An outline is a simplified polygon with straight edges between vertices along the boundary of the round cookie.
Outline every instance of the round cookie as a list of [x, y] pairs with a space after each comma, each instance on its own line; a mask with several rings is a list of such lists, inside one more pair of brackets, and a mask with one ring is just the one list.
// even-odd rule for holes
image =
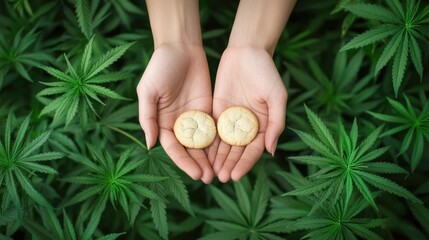
[[215, 123], [212, 117], [208, 114], [201, 111], [192, 110], [182, 113], [176, 120], [174, 127], [174, 132], [177, 139], [182, 145], [188, 148], [192, 148], [199, 149], [205, 148], [211, 145], [215, 138], [216, 134], [216, 128]]
[[234, 146], [245, 146], [252, 142], [256, 136], [258, 132], [259, 126], [258, 121], [255, 115], [249, 109], [242, 107], [230, 107], [223, 112], [220, 116], [217, 123], [218, 133], [220, 137], [224, 142]]

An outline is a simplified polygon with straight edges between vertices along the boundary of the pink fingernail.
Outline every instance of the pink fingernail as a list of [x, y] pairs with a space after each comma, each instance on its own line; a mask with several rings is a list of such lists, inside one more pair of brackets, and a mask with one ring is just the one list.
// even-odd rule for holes
[[150, 150], [151, 146], [149, 145], [148, 138], [147, 134], [145, 134], [145, 137], [147, 150]]
[[272, 149], [272, 156], [274, 157], [277, 146], [278, 138], [274, 143]]

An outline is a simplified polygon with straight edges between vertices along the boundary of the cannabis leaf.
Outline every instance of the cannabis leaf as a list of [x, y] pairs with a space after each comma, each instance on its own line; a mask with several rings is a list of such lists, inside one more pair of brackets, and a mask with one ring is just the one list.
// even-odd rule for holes
[[[62, 222], [61, 219], [52, 209], [38, 208], [37, 211], [41, 218], [41, 222], [36, 221], [32, 221], [24, 220], [23, 226], [28, 229], [32, 236], [37, 236], [41, 239], [60, 240], [76, 240], [80, 239], [85, 240], [89, 240], [93, 239], [98, 240], [114, 240], [126, 233], [113, 233], [109, 234], [96, 238], [93, 236], [84, 236], [83, 231], [76, 230], [76, 225], [80, 223], [73, 223], [69, 216], [64, 209], [62, 212]], [[103, 234], [97, 233], [98, 237]]]
[[38, 37], [38, 33], [35, 32], [36, 28], [34, 28], [29, 31], [22, 29], [12, 36], [12, 32], [6, 31], [2, 31], [0, 34], [0, 88], [5, 78], [12, 69], [25, 79], [32, 82], [32, 77], [28, 70], [32, 68], [41, 66], [41, 63], [52, 60], [52, 57], [44, 51], [35, 51], [36, 41]]
[[158, 195], [143, 184], [158, 182], [166, 179], [165, 177], [143, 174], [135, 171], [144, 161], [127, 161], [133, 149], [129, 149], [122, 154], [115, 163], [110, 154], [106, 151], [95, 150], [93, 146], [89, 146], [90, 153], [96, 162], [92, 161], [86, 157], [74, 154], [69, 157], [87, 167], [89, 171], [87, 175], [76, 176], [65, 178], [64, 181], [83, 186], [87, 186], [81, 191], [69, 199], [64, 205], [65, 207], [85, 201], [94, 204], [90, 211], [94, 211], [84, 235], [87, 237], [92, 235], [100, 221], [101, 215], [106, 207], [108, 199], [114, 207], [119, 204], [125, 213], [130, 222], [135, 221], [130, 217], [133, 216], [130, 205], [133, 203], [141, 205], [144, 198], [155, 199], [159, 199]]
[[143, 211], [138, 216], [135, 223], [135, 226], [140, 226], [133, 229], [140, 238], [138, 239], [153, 240], [160, 240], [162, 239], [159, 235], [154, 223], [153, 222], [150, 211]]
[[323, 192], [317, 203], [313, 206], [313, 211], [319, 207], [332, 195], [337, 199], [345, 192], [347, 205], [353, 192], [355, 186], [366, 200], [375, 208], [377, 208], [367, 183], [377, 188], [404, 198], [420, 203], [421, 201], [406, 189], [386, 178], [373, 173], [399, 174], [398, 173], [406, 174], [407, 171], [395, 164], [387, 162], [373, 162], [379, 157], [387, 151], [389, 147], [383, 147], [370, 151], [380, 136], [383, 127], [377, 128], [363, 140], [358, 146], [358, 129], [357, 120], [354, 121], [349, 135], [340, 121], [339, 126], [339, 143], [336, 142], [331, 132], [321, 119], [313, 112], [305, 106], [308, 119], [315, 133], [315, 137], [310, 134], [294, 129], [294, 132], [300, 137], [302, 141], [320, 155], [313, 155], [290, 157], [290, 159], [311, 165], [319, 166], [320, 170], [309, 177], [312, 181], [307, 185], [282, 195], [310, 195]]
[[52, 174], [57, 174], [57, 171], [51, 167], [42, 164], [39, 162], [54, 160], [61, 158], [65, 155], [58, 152], [53, 152], [35, 153], [49, 138], [51, 131], [47, 131], [40, 134], [30, 142], [27, 135], [29, 134], [30, 114], [24, 119], [16, 134], [15, 141], [12, 140], [13, 122], [16, 121], [12, 113], [10, 113], [6, 121], [5, 130], [4, 142], [0, 140], [0, 187], [4, 187], [7, 189], [3, 193], [3, 206], [7, 206], [10, 200], [13, 204], [22, 218], [22, 201], [20, 195], [21, 188], [32, 200], [41, 205], [50, 208], [51, 204], [35, 189], [32, 183], [31, 177], [37, 173]]
[[410, 0], [406, 0], [406, 10], [398, 0], [386, 0], [389, 10], [381, 6], [372, 4], [362, 4], [362, 3], [346, 5], [345, 9], [360, 17], [381, 22], [382, 24], [357, 36], [344, 46], [342, 47], [341, 51], [362, 47], [380, 41], [389, 37], [390, 38], [378, 60], [375, 69], [375, 74], [385, 67], [388, 62], [393, 58], [392, 77], [395, 94], [398, 95], [398, 90], [404, 77], [405, 72], [409, 57], [410, 56], [415, 68], [422, 80], [423, 74], [423, 65], [421, 49], [416, 39], [421, 39], [427, 43], [427, 39], [421, 26], [429, 24], [429, 6], [425, 6], [423, 10], [419, 12], [420, 6], [420, 1]]
[[[0, 210], [0, 230], [2, 230], [2, 227], [7, 228], [14, 223], [19, 221], [18, 211], [14, 208], [12, 207], [11, 207], [4, 209]], [[0, 232], [0, 239], [5, 240], [13, 240], [10, 236], [11, 236], [10, 232], [8, 232], [4, 231]]]
[[[133, 103], [128, 105], [120, 105], [120, 102], [116, 101], [106, 101], [106, 107], [101, 110], [100, 119], [96, 121], [92, 124], [90, 124], [89, 129], [94, 129], [94, 133], [93, 136], [98, 136], [99, 134], [102, 139], [107, 139], [113, 142], [116, 141], [117, 134], [116, 136], [113, 132], [118, 132], [133, 140], [136, 138], [125, 131], [126, 130], [133, 132], [141, 129], [140, 125], [132, 119], [138, 116], [138, 107], [137, 103]], [[141, 142], [137, 140], [136, 142]], [[146, 146], [143, 147], [146, 148]]]
[[133, 43], [126, 44], [112, 49], [103, 55], [94, 60], [92, 58], [93, 37], [91, 38], [85, 48], [79, 68], [74, 68], [65, 54], [65, 59], [69, 70], [63, 72], [57, 69], [50, 67], [43, 67], [44, 71], [61, 81], [51, 82], [40, 82], [48, 87], [38, 93], [38, 97], [62, 94], [44, 107], [40, 114], [41, 115], [47, 114], [51, 112], [55, 112], [54, 118], [54, 122], [61, 120], [65, 120], [66, 125], [72, 121], [79, 109], [82, 121], [87, 122], [88, 115], [87, 110], [90, 109], [97, 114], [92, 102], [94, 100], [102, 104], [104, 104], [99, 97], [99, 95], [109, 98], [116, 99], [125, 99], [115, 92], [107, 88], [100, 85], [101, 84], [122, 80], [130, 77], [129, 73], [122, 72], [100, 73], [105, 69], [119, 59]]
[[[321, 204], [320, 208], [314, 210], [314, 205], [319, 203], [319, 199], [325, 193], [321, 192], [312, 196], [304, 196], [273, 198], [273, 215], [280, 219], [280, 218], [288, 220], [283, 226], [289, 232], [304, 231], [304, 235], [303, 239], [373, 239], [381, 239], [377, 234], [369, 229], [377, 227], [385, 221], [384, 219], [374, 219], [360, 213], [369, 206], [369, 202], [360, 196], [356, 197], [358, 194], [353, 194], [348, 203], [344, 198], [339, 199], [331, 198]], [[282, 171], [278, 173], [282, 176], [296, 189], [304, 187], [310, 184], [309, 180], [303, 177], [298, 169], [292, 163], [290, 172]], [[377, 197], [377, 193], [372, 197]]]
[[284, 232], [284, 227], [279, 224], [279, 219], [265, 216], [270, 196], [268, 179], [264, 170], [260, 170], [258, 175], [252, 192], [247, 176], [238, 182], [234, 182], [234, 187], [236, 200], [231, 199], [228, 195], [216, 187], [212, 186], [210, 188], [214, 198], [221, 208], [217, 216], [205, 222], [217, 230], [216, 232], [209, 234], [204, 237], [200, 238], [201, 240], [218, 239], [283, 239], [274, 234], [278, 232]]
[[292, 229], [297, 230], [305, 229], [310, 231], [309, 233], [302, 237], [302, 239], [318, 240], [341, 239], [357, 239], [361, 238], [364, 239], [381, 240], [382, 238], [370, 229], [378, 227], [386, 221], [384, 219], [362, 218], [357, 217], [361, 212], [369, 206], [369, 202], [361, 197], [347, 203], [343, 199], [333, 204], [323, 204], [321, 208], [314, 213], [313, 215], [295, 220], [291, 227]]
[[422, 227], [425, 232], [425, 233], [429, 235], [429, 225], [428, 227], [429, 219], [429, 210], [425, 205], [412, 203], [408, 203], [409, 208], [410, 208], [412, 213], [418, 221], [419, 223]]
[[296, 34], [292, 34], [286, 31], [284, 33], [281, 37], [277, 46], [277, 51], [283, 56], [287, 59], [294, 61], [304, 59], [310, 55], [315, 54], [315, 51], [309, 51], [308, 48], [313, 46], [319, 41], [315, 38], [311, 38], [315, 30], [313, 27], [312, 29], [308, 29], [302, 30]]
[[33, 15], [33, 11], [31, 6], [29, 2], [29, 0], [10, 0], [8, 1], [13, 3], [14, 10], [15, 8], [18, 12], [20, 16], [24, 16], [24, 12], [25, 12], [30, 15]]
[[92, 21], [90, 11], [90, 6], [88, 1], [86, 0], [77, 0], [75, 3], [75, 9], [78, 22], [80, 28], [85, 37], [89, 40], [93, 34], [92, 23]]
[[393, 135], [403, 131], [406, 131], [405, 137], [403, 138], [401, 147], [399, 151], [398, 155], [405, 154], [412, 144], [410, 143], [414, 142], [412, 149], [412, 153], [410, 161], [411, 169], [413, 172], [420, 162], [422, 158], [424, 147], [424, 138], [429, 142], [429, 104], [426, 99], [422, 99], [422, 104], [423, 106], [420, 113], [416, 113], [416, 109], [415, 109], [406, 95], [404, 95], [406, 106], [395, 100], [388, 98], [387, 99], [390, 105], [394, 110], [396, 114], [394, 115], [372, 112], [368, 112], [375, 118], [384, 122], [395, 124], [396, 126], [383, 133], [383, 136]]
[[193, 215], [194, 214], [190, 203], [187, 189], [178, 173], [177, 167], [173, 166], [172, 161], [161, 147], [156, 147], [148, 151], [148, 150], [141, 148], [137, 152], [138, 156], [143, 156], [143, 160], [142, 169], [149, 174], [169, 177], [166, 180], [159, 183], [154, 183], [149, 185], [150, 189], [156, 193], [161, 197], [156, 199], [151, 199], [150, 203], [151, 205], [151, 216], [159, 233], [162, 238], [167, 239], [168, 237], [168, 227], [166, 211], [167, 207], [167, 196], [173, 196], [188, 213]]
[[356, 77], [361, 69], [363, 58], [363, 52], [359, 52], [349, 59], [345, 52], [339, 52], [336, 56], [333, 65], [333, 69], [330, 77], [325, 73], [314, 59], [310, 58], [308, 60], [311, 75], [302, 70], [298, 67], [291, 64], [286, 64], [292, 76], [300, 85], [304, 87], [306, 91], [298, 93], [300, 97], [311, 93], [311, 101], [313, 107], [326, 109], [327, 113], [347, 113], [351, 115], [355, 115], [373, 108], [379, 103], [371, 99], [380, 87], [376, 84], [371, 84], [372, 76], [368, 74], [361, 78]]
[[109, 1], [112, 5], [122, 23], [123, 23], [125, 27], [129, 29], [131, 26], [131, 21], [130, 14], [134, 14], [143, 15], [145, 14], [140, 7], [135, 5], [132, 0], [125, 0], [121, 1], [109, 0]]

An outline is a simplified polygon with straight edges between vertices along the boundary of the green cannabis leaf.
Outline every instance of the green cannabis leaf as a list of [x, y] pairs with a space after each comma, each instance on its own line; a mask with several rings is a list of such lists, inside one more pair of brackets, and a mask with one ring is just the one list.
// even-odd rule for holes
[[[138, 116], [138, 108], [137, 103], [133, 103], [128, 105], [120, 105], [120, 101], [106, 101], [106, 107], [102, 109], [99, 120], [93, 123], [89, 128], [94, 128], [94, 136], [100, 135], [100, 137], [104, 139], [108, 139], [113, 142], [115, 139], [115, 134], [113, 134], [114, 131], [118, 132], [128, 137], [133, 140], [134, 137], [131, 136], [123, 130], [134, 131], [138, 131], [142, 128], [139, 124], [130, 120]], [[143, 145], [145, 149], [147, 147]], [[140, 145], [142, 143], [139, 141]]]
[[[160, 240], [162, 239], [159, 235], [157, 230], [152, 220], [150, 211], [145, 211], [137, 217], [135, 225], [140, 227], [134, 229], [136, 237], [139, 239], [150, 240]], [[180, 227], [182, 226], [181, 224]]]
[[217, 230], [216, 232], [209, 234], [200, 240], [223, 239], [283, 239], [274, 233], [284, 232], [284, 226], [280, 225], [281, 220], [266, 215], [270, 194], [268, 186], [269, 182], [265, 172], [261, 169], [258, 174], [253, 190], [250, 187], [250, 183], [246, 177], [238, 182], [234, 182], [234, 187], [236, 200], [232, 199], [221, 190], [213, 186], [210, 187], [213, 197], [221, 208], [221, 212], [214, 219], [205, 221], [211, 226]]
[[363, 47], [390, 37], [375, 66], [375, 75], [393, 58], [392, 77], [395, 95], [397, 95], [404, 76], [409, 57], [410, 56], [415, 68], [422, 80], [423, 74], [423, 69], [422, 52], [417, 40], [418, 39], [428, 42], [421, 26], [429, 24], [429, 6], [426, 5], [423, 10], [419, 12], [420, 6], [420, 1], [410, 0], [406, 0], [406, 10], [398, 0], [386, 0], [389, 10], [381, 6], [372, 4], [362, 4], [362, 3], [346, 5], [345, 9], [360, 17], [381, 22], [382, 24], [355, 37], [351, 41], [341, 48], [341, 51]]
[[17, 10], [20, 16], [24, 16], [24, 12], [25, 12], [30, 15], [33, 15], [33, 11], [31, 6], [29, 2], [29, 0], [9, 0], [9, 2], [13, 3], [13, 8]]
[[90, 12], [90, 6], [88, 1], [86, 0], [77, 0], [75, 3], [75, 9], [78, 22], [80, 28], [87, 40], [89, 40], [93, 34], [92, 21], [91, 15]]
[[290, 157], [290, 159], [311, 165], [319, 166], [320, 170], [309, 177], [312, 181], [308, 184], [302, 187], [287, 193], [283, 194], [284, 196], [293, 195], [310, 195], [323, 192], [313, 208], [313, 212], [333, 195], [336, 200], [345, 192], [346, 199], [345, 204], [347, 205], [353, 192], [355, 186], [363, 196], [377, 210], [377, 206], [373, 198], [367, 183], [377, 188], [404, 198], [420, 203], [421, 201], [406, 189], [386, 178], [374, 173], [398, 174], [399, 173], [406, 174], [407, 171], [395, 164], [387, 162], [373, 162], [379, 157], [387, 151], [389, 147], [383, 147], [370, 151], [380, 136], [383, 127], [377, 128], [363, 140], [358, 146], [358, 131], [357, 120], [354, 121], [349, 134], [345, 131], [343, 124], [339, 123], [339, 144], [334, 138], [331, 132], [321, 119], [313, 112], [305, 106], [308, 119], [314, 131], [316, 137], [304, 132], [297, 130], [293, 130], [303, 142], [320, 155], [314, 155]]
[[2, 197], [3, 201], [2, 205], [7, 207], [10, 200], [22, 217], [22, 201], [20, 195], [21, 189], [33, 200], [37, 203], [48, 208], [52, 208], [51, 204], [35, 189], [32, 183], [31, 177], [37, 173], [52, 174], [57, 174], [57, 171], [51, 167], [40, 163], [40, 162], [54, 160], [61, 158], [65, 155], [58, 152], [53, 152], [35, 153], [49, 138], [51, 131], [47, 131], [40, 134], [30, 142], [27, 135], [29, 130], [30, 114], [24, 119], [16, 134], [16, 138], [12, 142], [14, 117], [11, 112], [6, 120], [4, 142], [0, 140], [0, 187], [6, 187]]
[[429, 225], [428, 227], [429, 219], [429, 210], [425, 205], [413, 203], [409, 202], [408, 205], [411, 210], [412, 213], [415, 217], [419, 223], [422, 227], [426, 234], [429, 234]]
[[[319, 41], [315, 38], [312, 38], [312, 35], [315, 29], [306, 29], [301, 31], [297, 34], [289, 34], [286, 30], [279, 41], [277, 49], [281, 49], [280, 53], [288, 59], [295, 61], [300, 59], [304, 59], [309, 56], [303, 53], [304, 51], [308, 51], [307, 48], [317, 43]], [[312, 53], [307, 53], [310, 54]]]
[[[98, 240], [115, 240], [126, 233], [113, 233], [101, 236], [101, 233], [94, 234], [94, 236], [85, 236], [83, 231], [77, 230], [75, 226], [80, 224], [78, 223], [73, 223], [68, 215], [64, 209], [62, 212], [62, 222], [59, 216], [51, 209], [42, 208], [38, 208], [37, 211], [41, 218], [42, 222], [24, 220], [23, 226], [31, 232], [33, 236], [37, 236], [41, 239], [64, 240], [79, 240], [77, 239], [89, 240], [93, 239]], [[95, 237], [95, 235], [100, 236], [100, 237]]]
[[125, 0], [121, 1], [109, 0], [109, 1], [112, 5], [113, 9], [115, 10], [118, 15], [119, 18], [124, 25], [125, 27], [129, 28], [131, 27], [130, 23], [131, 21], [130, 14], [133, 14], [144, 15], [145, 13], [140, 7], [135, 5], [132, 0]]
[[81, 191], [69, 199], [64, 206], [70, 206], [88, 200], [95, 204], [92, 209], [95, 213], [91, 217], [90, 221], [84, 235], [91, 236], [99, 223], [102, 213], [106, 207], [108, 199], [115, 208], [117, 204], [122, 208], [128, 219], [132, 223], [131, 203], [142, 205], [143, 198], [158, 199], [158, 195], [143, 184], [158, 182], [165, 180], [165, 177], [151, 175], [135, 172], [135, 169], [141, 165], [144, 161], [127, 161], [133, 149], [129, 149], [122, 154], [115, 163], [110, 154], [106, 151], [95, 150], [94, 147], [88, 146], [93, 159], [98, 162], [93, 161], [83, 156], [73, 154], [69, 157], [85, 166], [89, 171], [87, 175], [69, 177], [64, 179], [64, 181], [83, 186], [87, 186]]
[[90, 109], [97, 114], [92, 102], [94, 100], [102, 104], [104, 104], [98, 96], [101, 95], [108, 98], [117, 99], [125, 99], [115, 92], [107, 88], [100, 85], [106, 83], [122, 80], [130, 77], [130, 74], [123, 72], [112, 72], [103, 74], [101, 72], [120, 58], [133, 43], [131, 43], [112, 49], [103, 55], [94, 60], [92, 58], [92, 52], [93, 38], [91, 38], [84, 50], [80, 66], [77, 70], [74, 66], [73, 67], [65, 54], [65, 59], [68, 67], [68, 71], [63, 72], [57, 69], [50, 67], [42, 67], [45, 71], [60, 81], [52, 82], [41, 82], [48, 87], [37, 93], [38, 97], [62, 94], [44, 107], [40, 114], [41, 115], [47, 114], [51, 112], [55, 112], [54, 118], [54, 122], [62, 120], [65, 120], [66, 125], [72, 121], [79, 109], [81, 113], [81, 120], [87, 123], [87, 110]]
[[371, 99], [380, 87], [376, 84], [371, 85], [372, 76], [368, 74], [361, 78], [356, 77], [361, 69], [363, 58], [363, 52], [359, 52], [349, 59], [345, 52], [338, 52], [334, 61], [333, 68], [330, 77], [325, 73], [317, 62], [310, 57], [307, 61], [309, 65], [311, 75], [292, 64], [286, 64], [293, 78], [308, 91], [303, 94], [301, 92], [297, 98], [301, 98], [305, 94], [311, 94], [312, 105], [318, 108], [324, 108], [329, 113], [347, 113], [351, 115], [355, 115], [373, 108], [379, 103]]
[[157, 147], [148, 151], [144, 149], [140, 148], [140, 152], [138, 154], [143, 156], [143, 160], [142, 169], [148, 173], [161, 176], [166, 176], [169, 178], [159, 183], [153, 184], [149, 184], [150, 189], [151, 189], [161, 197], [157, 199], [151, 199], [150, 203], [151, 205], [151, 215], [156, 228], [163, 239], [167, 239], [169, 231], [168, 232], [167, 211], [166, 213], [167, 205], [167, 196], [173, 196], [188, 213], [194, 215], [190, 202], [188, 192], [181, 178], [177, 172], [177, 168], [173, 166], [172, 161], [161, 147]]
[[[100, 240], [235, 239], [295, 240], [300, 239], [356, 240], [361, 239], [429, 239], [429, 163], [426, 158], [429, 153], [429, 70], [429, 0], [377, 0], [297, 1], [285, 30], [279, 36], [272, 60], [288, 91], [286, 125], [295, 130], [285, 131], [279, 138], [276, 156], [264, 154], [250, 173], [238, 182], [206, 184], [190, 178], [173, 163], [160, 144], [148, 151], [139, 122], [138, 101], [123, 98], [135, 98], [136, 86], [154, 51], [153, 36], [147, 7], [144, 1], [128, 0], [6, 0], [0, 2], [0, 240], [24, 239], [59, 240]], [[216, 70], [237, 15], [238, 1], [199, 1], [198, 9], [203, 46], [206, 51], [209, 69]], [[216, 79], [216, 71], [210, 71], [210, 79]]]
[[21, 76], [25, 79], [31, 82], [33, 81], [31, 75], [28, 70], [33, 67], [40, 67], [42, 63], [48, 61], [53, 58], [44, 51], [32, 51], [32, 47], [35, 45], [38, 35], [35, 31], [35, 27], [33, 29], [25, 33], [25, 29], [21, 29], [14, 35], [10, 36], [8, 31], [2, 31], [0, 34], [0, 88], [2, 85], [2, 83], [7, 75], [14, 70]]
[[[367, 209], [369, 205], [368, 201], [357, 194], [353, 194], [348, 202], [343, 198], [339, 199], [331, 198], [323, 203], [318, 209], [314, 210], [314, 205], [318, 203], [319, 199], [324, 193], [322, 192], [313, 196], [304, 196], [273, 198], [273, 215], [280, 219], [290, 220], [284, 223], [283, 226], [289, 232], [303, 231], [303, 235], [302, 239], [360, 239], [381, 239], [379, 235], [369, 229], [378, 227], [385, 222], [385, 219], [376, 218], [372, 218], [367, 215], [362, 214], [363, 210]], [[302, 176], [299, 170], [292, 163], [290, 173], [282, 171], [278, 173], [285, 178], [296, 190], [311, 184], [309, 180]], [[373, 195], [375, 198], [378, 194]]]
[[303, 239], [316, 240], [343, 239], [357, 239], [361, 238], [364, 239], [381, 240], [382, 238], [370, 229], [378, 227], [386, 221], [384, 219], [360, 218], [357, 216], [370, 205], [367, 201], [361, 197], [348, 203], [348, 204], [342, 199], [336, 203], [332, 204], [325, 204], [312, 215], [295, 220], [293, 224], [290, 227], [296, 230], [306, 229], [311, 231], [301, 238]]
[[406, 106], [395, 100], [389, 98], [387, 99], [390, 105], [395, 111], [396, 115], [385, 114], [372, 112], [368, 112], [375, 118], [384, 122], [396, 124], [396, 126], [383, 133], [383, 136], [393, 135], [403, 131], [407, 131], [403, 139], [401, 147], [397, 156], [407, 153], [406, 152], [410, 147], [412, 142], [414, 142], [410, 160], [411, 170], [414, 171], [420, 162], [422, 158], [424, 147], [424, 138], [429, 142], [429, 104], [426, 98], [422, 99], [423, 106], [419, 114], [417, 114], [415, 109], [406, 95], [404, 95]]

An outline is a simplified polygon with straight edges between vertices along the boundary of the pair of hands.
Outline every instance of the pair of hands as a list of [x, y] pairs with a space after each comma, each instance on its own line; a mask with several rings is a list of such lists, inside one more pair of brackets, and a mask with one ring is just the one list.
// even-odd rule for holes
[[[139, 121], [144, 131], [148, 148], [154, 146], [158, 137], [162, 146], [177, 166], [195, 180], [200, 179], [207, 184], [211, 182], [216, 175], [221, 182], [226, 182], [230, 179], [237, 181], [251, 169], [266, 148], [269, 153], [274, 154], [279, 136], [284, 129], [287, 94], [286, 89], [269, 53], [265, 49], [249, 48], [227, 48], [223, 54], [220, 62], [215, 83], [214, 95], [212, 96], [210, 76], [205, 52], [201, 46], [193, 45], [168, 44], [160, 46], [155, 50], [149, 63], [137, 87], [139, 103]], [[174, 122], [181, 113], [190, 110], [199, 110], [211, 114], [216, 121], [222, 112], [227, 108], [232, 106], [244, 106], [254, 112], [258, 119], [260, 127], [256, 138], [246, 147], [231, 146], [223, 142], [217, 137], [212, 145], [206, 149], [186, 149], [176, 139], [173, 130]]]

